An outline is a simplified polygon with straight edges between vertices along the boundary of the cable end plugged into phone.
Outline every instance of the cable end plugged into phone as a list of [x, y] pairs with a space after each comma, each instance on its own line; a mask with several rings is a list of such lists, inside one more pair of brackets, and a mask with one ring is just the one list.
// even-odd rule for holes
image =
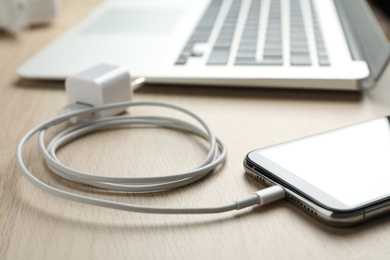
[[237, 210], [245, 208], [250, 206], [257, 205], [261, 206], [270, 203], [284, 198], [285, 196], [285, 192], [283, 188], [277, 185], [276, 185], [258, 191], [250, 197], [242, 200], [236, 201], [237, 206]]

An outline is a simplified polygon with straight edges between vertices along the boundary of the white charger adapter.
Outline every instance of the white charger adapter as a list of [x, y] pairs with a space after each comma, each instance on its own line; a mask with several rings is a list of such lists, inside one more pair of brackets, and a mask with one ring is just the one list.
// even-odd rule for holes
[[3, 29], [12, 34], [17, 34], [23, 29], [29, 26], [34, 25], [43, 24], [52, 21], [58, 13], [59, 5], [58, 0], [0, 0], [0, 29]]
[[[127, 101], [131, 101], [133, 89], [134, 85], [138, 85], [143, 82], [139, 80], [132, 84], [130, 74], [126, 68], [107, 64], [99, 64], [90, 68], [89, 68], [74, 75], [67, 77], [65, 84], [68, 102], [68, 106], [60, 109], [59, 114], [65, 114], [82, 109], [101, 106], [107, 104]], [[117, 108], [115, 109], [105, 110], [96, 112], [92, 115], [88, 115], [87, 118], [73, 118], [72, 121], [75, 122], [82, 120], [113, 116], [124, 112], [125, 108]]]

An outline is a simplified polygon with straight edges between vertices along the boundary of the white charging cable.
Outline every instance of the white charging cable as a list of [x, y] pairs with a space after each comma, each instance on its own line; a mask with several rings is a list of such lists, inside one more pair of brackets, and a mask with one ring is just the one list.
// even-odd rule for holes
[[[136, 192], [150, 192], [174, 189], [189, 184], [202, 178], [223, 163], [227, 155], [227, 149], [224, 143], [216, 137], [207, 123], [196, 114], [182, 107], [167, 103], [152, 101], [126, 101], [91, 107], [87, 105], [71, 104], [68, 110], [73, 107], [76, 111], [61, 115], [40, 124], [29, 131], [18, 143], [16, 151], [16, 162], [23, 175], [32, 183], [46, 192], [68, 199], [89, 204], [122, 210], [147, 213], [174, 214], [196, 214], [217, 213], [240, 209], [255, 205], [261, 205], [284, 198], [285, 193], [282, 187], [274, 186], [258, 191], [253, 195], [245, 199], [236, 201], [225, 206], [200, 208], [169, 208], [151, 207], [128, 204], [85, 196], [65, 191], [51, 186], [39, 180], [29, 171], [23, 161], [22, 151], [25, 144], [31, 137], [38, 133], [38, 143], [39, 149], [49, 168], [59, 176], [74, 182], [85, 184], [99, 188], [117, 191]], [[210, 143], [209, 150], [206, 157], [200, 165], [192, 170], [178, 174], [154, 177], [112, 177], [90, 174], [72, 169], [62, 164], [58, 159], [56, 155], [57, 148], [83, 135], [105, 128], [124, 124], [153, 125], [187, 131], [202, 137]], [[202, 128], [178, 118], [159, 116], [145, 116], [125, 115], [99, 118], [93, 119], [94, 115], [111, 111], [118, 111], [135, 106], [152, 106], [163, 107], [179, 111], [193, 118], [200, 124]], [[52, 138], [46, 146], [45, 141], [46, 130], [51, 127], [72, 119], [89, 118], [88, 121], [73, 126], [62, 131]]]

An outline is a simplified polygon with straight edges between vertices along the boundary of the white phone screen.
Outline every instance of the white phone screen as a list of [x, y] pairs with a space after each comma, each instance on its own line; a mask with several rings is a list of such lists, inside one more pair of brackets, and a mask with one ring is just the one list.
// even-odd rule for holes
[[352, 208], [359, 205], [383, 198], [390, 195], [390, 127], [388, 118], [381, 118], [340, 129], [258, 150], [262, 156], [275, 163], [341, 202]]

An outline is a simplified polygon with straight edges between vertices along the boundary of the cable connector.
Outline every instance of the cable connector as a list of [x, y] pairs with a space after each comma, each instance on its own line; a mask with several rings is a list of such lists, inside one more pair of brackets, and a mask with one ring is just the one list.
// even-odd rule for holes
[[276, 185], [258, 191], [250, 197], [242, 200], [236, 201], [237, 209], [237, 210], [241, 209], [255, 205], [259, 205], [259, 206], [267, 204], [284, 198], [285, 196], [285, 192], [283, 188], [277, 185]]
[[[74, 103], [76, 104], [70, 104], [58, 110], [57, 113], [59, 115], [69, 114], [77, 111], [84, 110], [91, 108], [93, 106], [79, 103]], [[93, 118], [93, 113], [87, 113], [86, 115], [74, 117], [73, 117], [68, 120], [72, 123], [76, 123], [89, 120]]]

